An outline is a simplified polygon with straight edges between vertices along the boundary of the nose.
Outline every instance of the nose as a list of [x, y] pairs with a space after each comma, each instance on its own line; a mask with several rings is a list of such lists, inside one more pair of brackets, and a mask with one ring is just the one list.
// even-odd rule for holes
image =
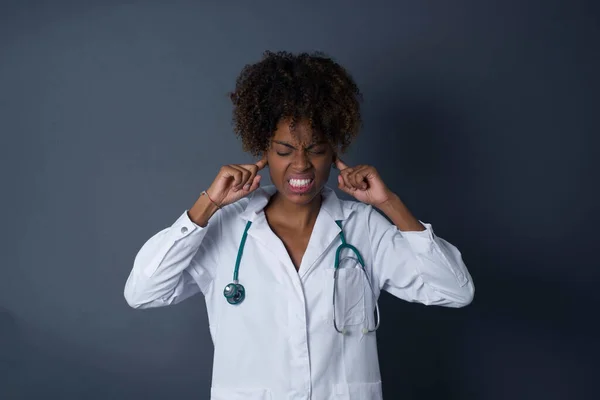
[[306, 152], [295, 152], [294, 159], [293, 157], [292, 164], [295, 170], [302, 171], [309, 169], [311, 166], [310, 160]]

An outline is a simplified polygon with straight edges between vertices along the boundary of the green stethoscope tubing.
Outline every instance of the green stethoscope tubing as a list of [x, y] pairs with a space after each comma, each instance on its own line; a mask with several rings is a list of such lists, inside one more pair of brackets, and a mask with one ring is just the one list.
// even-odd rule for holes
[[[336, 322], [335, 310], [336, 310], [335, 304], [337, 281], [340, 262], [340, 254], [342, 250], [346, 248], [354, 252], [368, 283], [375, 302], [377, 319], [376, 325], [373, 329], [363, 328], [363, 334], [376, 331], [380, 324], [380, 317], [378, 303], [374, 293], [372, 285], [365, 267], [365, 263], [359, 251], [353, 245], [346, 243], [345, 237], [342, 228], [341, 221], [337, 220], [336, 222], [340, 228], [340, 238], [342, 243], [336, 250], [334, 266], [334, 282], [333, 297], [332, 301], [333, 305], [333, 323], [336, 331], [343, 334], [346, 332], [346, 328], [339, 329]], [[253, 221], [248, 221], [245, 228], [238, 251], [233, 276], [233, 282], [227, 285], [224, 290], [224, 295], [228, 303], [234, 305], [240, 304], [245, 299], [245, 290], [243, 285], [239, 284], [238, 275], [244, 247], [247, 237], [247, 233]]]

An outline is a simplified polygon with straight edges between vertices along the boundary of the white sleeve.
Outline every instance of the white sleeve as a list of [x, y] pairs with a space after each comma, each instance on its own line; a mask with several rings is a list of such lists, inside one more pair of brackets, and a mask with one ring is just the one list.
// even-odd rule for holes
[[132, 269], [125, 285], [124, 296], [128, 304], [134, 308], [150, 308], [179, 303], [185, 299], [200, 292], [206, 294], [214, 278], [214, 274], [218, 263], [218, 252], [216, 246], [220, 233], [219, 211], [213, 215], [205, 227], [201, 227], [191, 221], [186, 210], [171, 226], [157, 233], [144, 243], [135, 258]]
[[470, 304], [474, 296], [474, 283], [463, 261], [460, 251], [453, 245], [441, 238], [435, 236], [431, 224], [420, 222], [426, 227], [426, 231], [401, 231], [371, 206], [367, 212], [367, 223], [372, 252], [373, 266], [373, 274], [380, 288], [399, 298], [412, 302], [417, 302], [427, 305], [436, 305], [459, 308]]

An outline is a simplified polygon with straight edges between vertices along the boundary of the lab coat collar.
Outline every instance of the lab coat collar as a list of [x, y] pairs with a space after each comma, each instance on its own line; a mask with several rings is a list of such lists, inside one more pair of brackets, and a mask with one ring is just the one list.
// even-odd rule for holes
[[[264, 244], [266, 248], [272, 252], [280, 262], [284, 264], [293, 282], [299, 283], [298, 276], [301, 280], [307, 273], [315, 268], [318, 260], [323, 254], [339, 237], [340, 229], [336, 222], [338, 220], [345, 221], [353, 211], [350, 207], [344, 207], [343, 202], [339, 200], [333, 189], [324, 186], [321, 192], [323, 199], [308, 245], [304, 254], [297, 275], [290, 257], [282, 241], [277, 237], [269, 226], [263, 211], [270, 198], [276, 192], [276, 188], [273, 184], [258, 189], [249, 196], [249, 200], [245, 209], [240, 215], [245, 221], [254, 221], [248, 232], [248, 234]], [[297, 290], [301, 293], [300, 285], [296, 285]]]

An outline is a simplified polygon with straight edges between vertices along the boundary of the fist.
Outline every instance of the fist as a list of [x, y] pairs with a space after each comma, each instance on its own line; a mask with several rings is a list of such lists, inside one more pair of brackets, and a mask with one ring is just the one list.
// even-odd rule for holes
[[336, 167], [340, 172], [338, 179], [338, 188], [352, 196], [361, 202], [375, 206], [379, 206], [389, 200], [394, 195], [387, 187], [382, 180], [376, 169], [372, 166], [368, 165], [358, 165], [353, 167], [349, 167], [340, 159], [336, 157], [334, 162]]
[[261, 170], [267, 165], [267, 161], [266, 156], [254, 164], [232, 164], [222, 166], [213, 182], [206, 191], [212, 201], [220, 207], [233, 203], [248, 195], [257, 189], [260, 185], [261, 176], [256, 173]]

